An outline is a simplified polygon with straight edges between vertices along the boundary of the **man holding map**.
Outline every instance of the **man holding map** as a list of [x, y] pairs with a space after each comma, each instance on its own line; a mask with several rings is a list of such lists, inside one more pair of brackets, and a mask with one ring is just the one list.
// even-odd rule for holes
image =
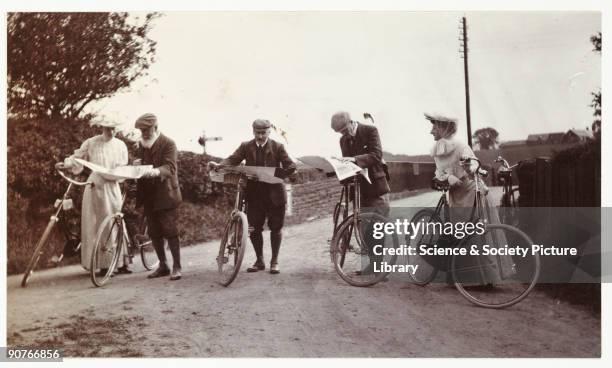
[[[281, 244], [286, 202], [286, 193], [282, 183], [273, 184], [255, 180], [247, 180], [246, 193], [248, 210], [247, 215], [249, 223], [254, 229], [250, 235], [257, 259], [253, 266], [247, 269], [247, 272], [255, 272], [265, 270], [265, 265], [263, 253], [263, 228], [266, 218], [270, 231], [270, 239], [272, 255], [270, 265], [270, 273], [276, 274], [280, 272], [278, 257]], [[283, 179], [295, 172], [296, 166], [287, 153], [283, 145], [269, 138], [272, 124], [267, 120], [257, 119], [252, 124], [254, 139], [241, 144], [232, 155], [218, 163], [209, 162], [210, 167], [215, 169], [221, 165], [236, 166], [245, 160], [246, 166], [269, 167], [277, 168], [274, 175]]]
[[[371, 125], [362, 124], [352, 120], [347, 112], [336, 112], [331, 119], [331, 128], [342, 135], [340, 139], [340, 146], [342, 154], [342, 161], [352, 163], [364, 170], [359, 177], [361, 207], [366, 212], [375, 212], [387, 217], [389, 212], [389, 202], [388, 195], [390, 188], [388, 183], [389, 177], [382, 155], [382, 147], [377, 128]], [[374, 255], [372, 246], [375, 242], [371, 235], [370, 223], [364, 233], [369, 257], [368, 262], [364, 269], [358, 272], [365, 275], [370, 274], [375, 270], [374, 264], [382, 260], [380, 256]]]
[[[142, 136], [137, 153], [142, 165], [153, 165], [138, 182], [137, 189], [137, 206], [144, 206], [144, 212], [147, 219], [148, 231], [160, 263], [159, 267], [152, 273], [147, 278], [155, 278], [170, 275], [170, 280], [177, 280], [182, 277], [181, 272], [179, 236], [177, 223], [178, 219], [178, 207], [182, 200], [178, 179], [178, 167], [177, 163], [178, 153], [174, 141], [159, 132], [156, 115], [148, 113], [138, 118], [135, 123], [135, 127], [141, 131]], [[167, 239], [173, 261], [172, 273], [167, 266], [163, 238]]]
[[340, 146], [343, 158], [341, 160], [351, 162], [363, 169], [367, 169], [367, 175], [369, 182], [364, 177], [360, 177], [361, 199], [361, 203], [362, 207], [371, 208], [384, 215], [387, 215], [389, 206], [388, 194], [390, 191], [389, 182], [389, 176], [382, 155], [382, 148], [377, 128], [375, 126], [362, 124], [352, 120], [347, 112], [336, 112], [331, 119], [331, 128], [342, 135], [340, 139]]

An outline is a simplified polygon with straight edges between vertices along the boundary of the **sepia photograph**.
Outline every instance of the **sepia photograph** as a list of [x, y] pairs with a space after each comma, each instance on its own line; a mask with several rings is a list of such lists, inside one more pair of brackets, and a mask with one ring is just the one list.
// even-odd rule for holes
[[217, 10], [165, 11], [12, 11], [6, 12], [6, 279], [6, 361], [55, 361], [87, 358], [602, 358], [602, 279], [612, 268], [601, 260], [606, 251], [601, 234], [606, 209], [602, 209], [602, 13], [598, 11]]

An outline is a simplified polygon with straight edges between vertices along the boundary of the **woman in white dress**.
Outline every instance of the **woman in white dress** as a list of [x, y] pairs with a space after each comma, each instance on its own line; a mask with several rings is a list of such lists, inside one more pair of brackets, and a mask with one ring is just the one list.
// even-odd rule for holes
[[[472, 160], [465, 164], [461, 159], [468, 158], [477, 158], [469, 146], [461, 141], [454, 139], [454, 135], [457, 131], [457, 121], [452, 118], [436, 115], [425, 114], [425, 118], [432, 123], [431, 133], [435, 141], [431, 153], [436, 164], [435, 179], [448, 182], [450, 186], [449, 193], [449, 204], [451, 208], [451, 222], [471, 221], [472, 208], [476, 197], [476, 183], [474, 179], [474, 174], [477, 168], [477, 163]], [[492, 206], [487, 195], [488, 188], [482, 183], [483, 200], [481, 204], [484, 209], [485, 221], [491, 224], [500, 223], [499, 217], [496, 208]], [[504, 277], [512, 275], [515, 271], [513, 261], [510, 256], [501, 256], [501, 271]], [[489, 272], [490, 281], [494, 284], [500, 282], [499, 272]], [[497, 237], [497, 244], [493, 246], [503, 246], [506, 237], [501, 232]], [[491, 239], [486, 239], [490, 243]]]
[[[94, 245], [99, 226], [106, 217], [121, 210], [122, 204], [122, 196], [118, 181], [107, 180], [93, 171], [87, 180], [95, 185], [85, 187], [82, 203], [81, 222], [81, 264], [85, 269], [89, 270]], [[83, 170], [83, 166], [76, 162], [75, 157], [110, 169], [128, 164], [128, 152], [125, 143], [115, 137], [117, 124], [108, 122], [96, 122], [95, 125], [102, 127], [102, 134], [90, 138], [84, 141], [79, 149], [75, 150], [73, 154], [62, 162], [55, 164], [58, 169], [71, 169], [74, 174], [78, 174]], [[127, 268], [127, 264], [123, 264], [123, 257], [120, 257], [118, 273], [131, 273]], [[99, 266], [104, 274], [110, 265], [110, 259], [104, 259]]]

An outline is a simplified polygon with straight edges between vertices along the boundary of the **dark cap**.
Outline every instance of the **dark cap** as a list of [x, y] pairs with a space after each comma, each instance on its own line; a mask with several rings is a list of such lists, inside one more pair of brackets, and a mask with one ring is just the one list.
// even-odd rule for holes
[[152, 127], [157, 126], [157, 118], [154, 114], [150, 113], [146, 113], [138, 118], [135, 123], [135, 127], [138, 129], [144, 129]]
[[266, 119], [256, 119], [253, 123], [252, 125], [253, 129], [267, 129], [271, 127], [271, 123]]

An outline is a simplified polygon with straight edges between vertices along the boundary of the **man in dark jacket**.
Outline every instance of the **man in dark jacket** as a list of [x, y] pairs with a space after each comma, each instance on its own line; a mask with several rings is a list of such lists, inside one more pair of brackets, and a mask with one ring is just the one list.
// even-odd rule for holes
[[[347, 112], [338, 112], [331, 117], [331, 126], [333, 130], [341, 134], [340, 144], [343, 160], [352, 162], [363, 169], [367, 169], [367, 173], [370, 183], [360, 174], [359, 178], [360, 192], [360, 201], [363, 212], [375, 212], [387, 218], [389, 211], [389, 202], [388, 193], [390, 192], [388, 172], [383, 158], [382, 147], [377, 128], [371, 125], [362, 124], [352, 120]], [[365, 236], [365, 242], [368, 248], [369, 261], [359, 273], [365, 275], [373, 272], [375, 268], [374, 264], [382, 261], [382, 257], [373, 253], [373, 246], [376, 242], [372, 237], [372, 223], [368, 223], [364, 232]]]
[[[272, 184], [249, 180], [246, 187], [247, 209], [248, 224], [254, 228], [250, 235], [257, 259], [253, 266], [247, 269], [247, 272], [255, 272], [266, 269], [263, 254], [263, 239], [262, 232], [266, 218], [270, 229], [270, 238], [272, 254], [269, 273], [276, 274], [280, 272], [278, 261], [279, 250], [281, 245], [282, 235], [287, 197], [283, 184]], [[287, 153], [283, 145], [269, 138], [271, 125], [268, 120], [258, 119], [252, 123], [254, 139], [241, 144], [232, 155], [225, 159], [219, 164], [211, 162], [211, 167], [215, 168], [220, 165], [238, 166], [244, 159], [246, 166], [276, 167], [275, 176], [284, 178], [295, 172], [296, 166]]]
[[[159, 266], [153, 273], [149, 274], [148, 278], [164, 277], [170, 274], [170, 280], [177, 280], [181, 278], [181, 272], [179, 236], [177, 223], [178, 219], [178, 208], [182, 200], [178, 179], [177, 150], [175, 142], [158, 131], [157, 119], [155, 115], [147, 113], [137, 119], [135, 125], [142, 133], [142, 138], [136, 155], [142, 165], [152, 165], [153, 169], [137, 182], [137, 207], [144, 206], [144, 211], [148, 224], [148, 232], [160, 262]], [[172, 273], [168, 268], [164, 246], [164, 238], [167, 239], [173, 261]]]
[[331, 122], [331, 126], [333, 130], [341, 134], [340, 143], [341, 152], [344, 160], [352, 162], [364, 169], [368, 170], [367, 174], [371, 184], [366, 181], [364, 177], [360, 177], [361, 201], [361, 206], [374, 209], [385, 216], [388, 212], [389, 205], [388, 194], [390, 190], [388, 181], [389, 179], [385, 163], [383, 159], [382, 148], [377, 128], [371, 125], [361, 124], [352, 120], [347, 112], [338, 112], [332, 116]]

